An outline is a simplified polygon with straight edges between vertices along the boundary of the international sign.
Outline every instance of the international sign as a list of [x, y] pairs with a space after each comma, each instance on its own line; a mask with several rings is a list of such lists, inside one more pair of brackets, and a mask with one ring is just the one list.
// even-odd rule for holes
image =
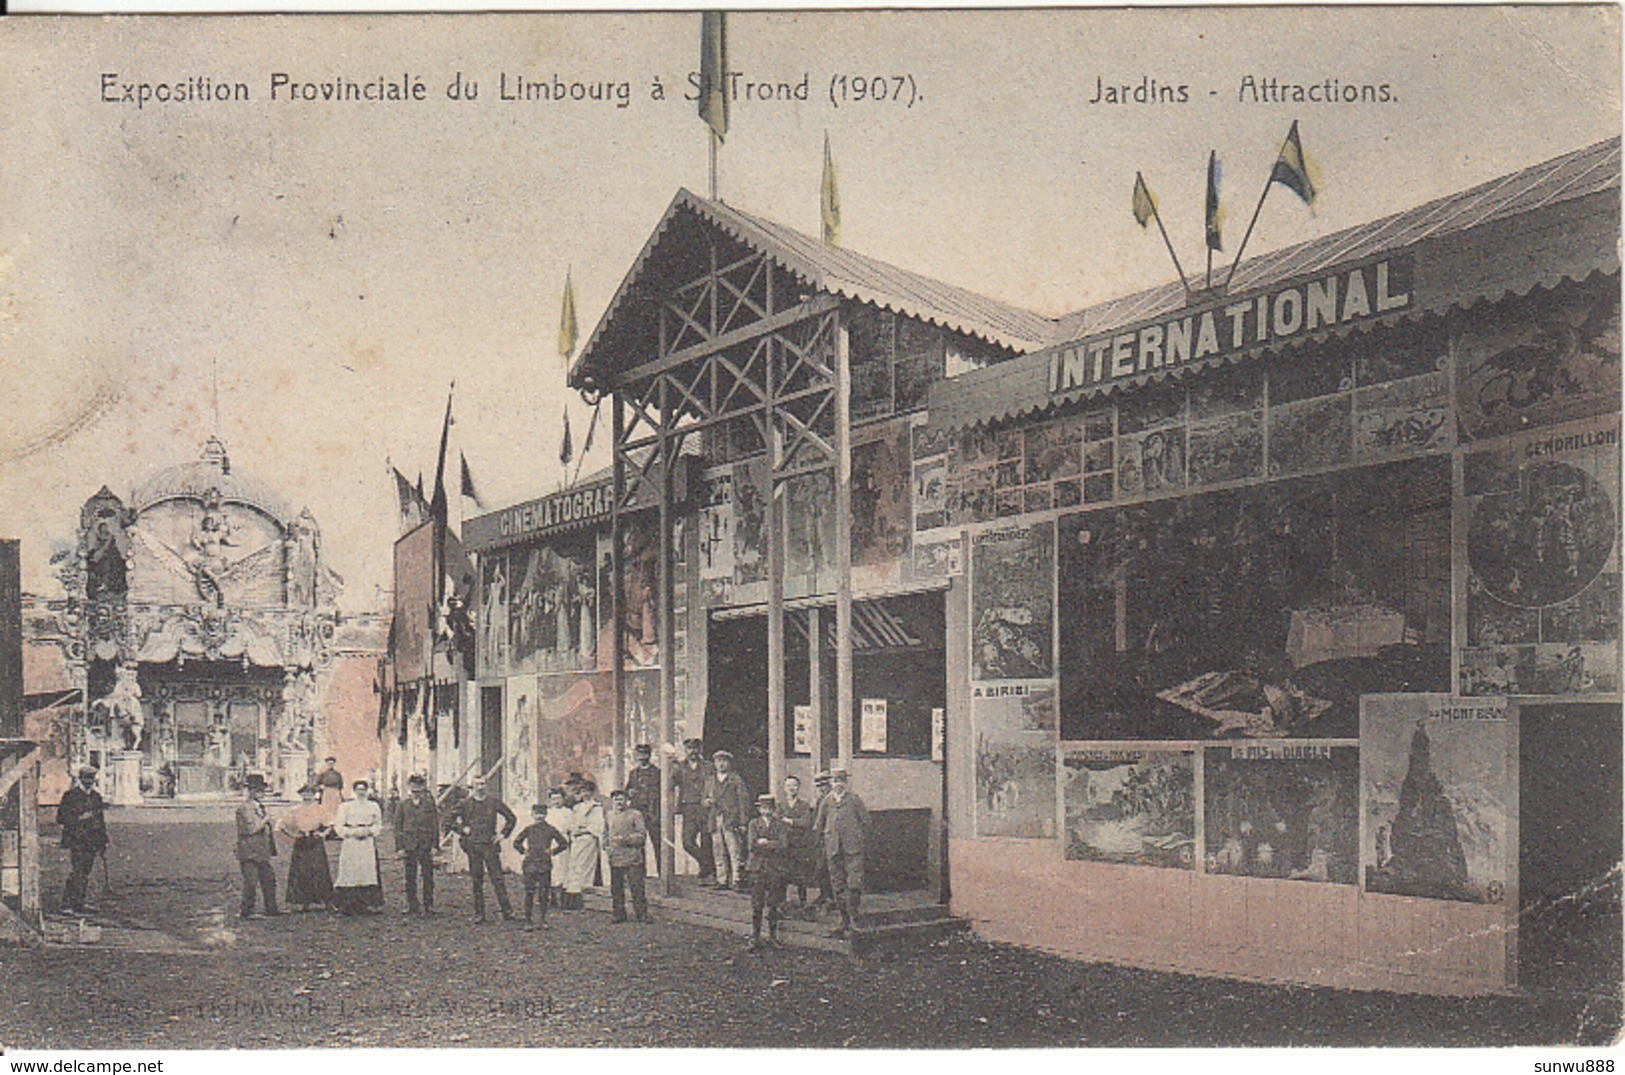
[[1053, 396], [1226, 355], [1320, 331], [1324, 331], [1402, 311], [1411, 305], [1411, 264], [1408, 257], [1393, 257], [1239, 297], [1224, 297], [1205, 307], [1181, 310], [1111, 334], [1085, 339], [1056, 350], [1051, 361], [1049, 388]]

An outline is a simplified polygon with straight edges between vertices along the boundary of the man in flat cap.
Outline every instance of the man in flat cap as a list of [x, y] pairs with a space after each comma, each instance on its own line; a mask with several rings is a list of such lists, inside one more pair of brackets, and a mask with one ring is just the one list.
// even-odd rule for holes
[[751, 819], [747, 830], [748, 870], [752, 885], [752, 952], [762, 948], [761, 931], [764, 907], [766, 909], [769, 928], [769, 945], [782, 948], [779, 932], [791, 862], [791, 829], [789, 823], [779, 815], [778, 805], [773, 795], [765, 794], [758, 797], [756, 803], [757, 815]]
[[643, 819], [649, 835], [657, 846], [653, 864], [658, 875], [661, 856], [659, 852], [659, 842], [661, 838], [660, 775], [659, 768], [652, 763], [653, 748], [648, 743], [635, 746], [635, 764], [627, 776], [625, 786], [631, 808], [639, 813]]
[[730, 751], [720, 750], [713, 755], [713, 771], [706, 785], [705, 801], [712, 820], [712, 839], [717, 867], [717, 887], [721, 889], [738, 888], [742, 885], [744, 872], [746, 831], [751, 814], [751, 799], [743, 778], [733, 770], [733, 756]]
[[701, 884], [715, 883], [715, 865], [711, 842], [709, 813], [704, 803], [709, 769], [704, 760], [702, 739], [696, 738], [684, 739], [684, 758], [673, 767], [672, 782], [677, 801], [677, 809], [682, 818], [682, 838], [684, 850], [696, 863]]
[[404, 861], [407, 906], [405, 913], [432, 916], [434, 912], [434, 854], [440, 843], [441, 825], [437, 803], [429, 791], [426, 776], [413, 773], [408, 779], [409, 795], [396, 806], [394, 836], [397, 853]]
[[834, 931], [837, 936], [850, 937], [858, 922], [867, 848], [870, 839], [871, 821], [866, 805], [849, 787], [849, 773], [843, 768], [831, 768], [831, 792], [820, 806], [816, 826], [822, 835], [826, 860], [833, 889], [841, 914], [841, 925]]
[[62, 905], [64, 910], [78, 914], [83, 913], [89, 879], [96, 857], [104, 852], [108, 844], [103, 800], [95, 788], [98, 772], [93, 766], [85, 765], [79, 770], [77, 782], [63, 793], [57, 811], [57, 822], [62, 827], [61, 846], [70, 852], [70, 874], [66, 883]]

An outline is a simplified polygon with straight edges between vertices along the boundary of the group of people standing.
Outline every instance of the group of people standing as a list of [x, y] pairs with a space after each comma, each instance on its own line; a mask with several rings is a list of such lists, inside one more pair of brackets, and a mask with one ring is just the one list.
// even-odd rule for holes
[[[394, 843], [405, 872], [406, 914], [430, 916], [435, 913], [435, 860], [447, 832], [456, 834], [468, 859], [475, 923], [486, 922], [485, 882], [490, 881], [503, 920], [516, 920], [504, 878], [500, 845], [509, 838], [522, 859], [523, 921], [546, 928], [548, 909], [582, 910], [584, 890], [601, 883], [602, 866], [607, 865], [614, 922], [628, 921], [627, 900], [637, 921], [648, 921], [645, 878], [650, 837], [659, 838], [661, 777], [650, 746], [640, 743], [625, 788], [612, 792], [607, 811], [592, 781], [576, 774], [531, 809], [531, 822], [520, 831], [515, 812], [477, 778], [464, 798], [444, 812], [421, 774], [409, 778], [409, 792], [393, 813]], [[752, 894], [753, 948], [761, 948], [764, 915], [771, 945], [777, 945], [789, 886], [795, 885], [802, 908], [808, 908], [808, 889], [818, 890], [811, 912], [831, 907], [840, 913], [839, 936], [848, 936], [857, 923], [871, 838], [869, 813], [843, 768], [818, 773], [812, 799], [803, 798], [799, 777], [787, 776], [780, 794], [752, 797], [727, 750], [719, 750], [706, 762], [701, 740], [689, 739], [671, 774], [675, 805], [683, 820], [683, 847], [697, 865], [701, 885]], [[235, 816], [236, 856], [243, 877], [239, 915], [245, 919], [280, 915], [274, 869], [278, 835], [291, 845], [284, 901], [298, 910], [325, 909], [347, 915], [383, 913], [379, 842], [385, 815], [367, 780], [353, 781], [349, 799], [334, 758], [328, 758], [301, 793], [301, 804], [273, 820], [264, 803], [266, 781], [251, 773]], [[72, 862], [62, 906], [82, 913], [91, 868], [108, 843], [95, 769], [86, 767], [59, 804], [58, 817]], [[329, 845], [338, 844], [336, 871], [330, 866]]]
[[769, 927], [769, 944], [776, 943], [789, 885], [796, 885], [801, 906], [806, 907], [809, 887], [819, 890], [812, 909], [834, 908], [841, 916], [834, 935], [848, 937], [858, 922], [872, 828], [869, 813], [861, 798], [850, 790], [850, 774], [839, 767], [816, 774], [813, 799], [803, 799], [799, 777], [786, 776], [781, 795], [764, 794], [752, 799], [730, 751], [718, 750], [707, 764], [701, 739], [689, 739], [684, 742], [684, 757], [675, 765], [672, 778], [678, 812], [683, 816], [683, 848], [698, 866], [700, 884], [720, 889], [752, 892], [753, 947], [760, 947], [764, 909]]

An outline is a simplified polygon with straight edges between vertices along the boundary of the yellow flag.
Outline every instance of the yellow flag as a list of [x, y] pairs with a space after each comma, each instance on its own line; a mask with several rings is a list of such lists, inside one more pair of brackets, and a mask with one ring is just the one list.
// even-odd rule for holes
[[561, 317], [559, 329], [559, 353], [567, 366], [576, 348], [578, 326], [572, 280], [568, 271], [562, 300]]
[[1146, 227], [1157, 211], [1155, 201], [1145, 182], [1141, 173], [1137, 172], [1133, 194], [1133, 201], [1132, 206], [1135, 219], [1142, 228]]
[[822, 238], [825, 243], [832, 246], [838, 246], [841, 220], [841, 211], [835, 167], [832, 160], [829, 137], [826, 130], [824, 141], [824, 151], [821, 187], [821, 224]]
[[699, 117], [711, 128], [719, 142], [724, 140], [729, 126], [729, 110], [726, 81], [728, 72], [726, 22], [726, 15], [722, 12], [703, 12], [702, 18], [700, 80], [698, 108]]

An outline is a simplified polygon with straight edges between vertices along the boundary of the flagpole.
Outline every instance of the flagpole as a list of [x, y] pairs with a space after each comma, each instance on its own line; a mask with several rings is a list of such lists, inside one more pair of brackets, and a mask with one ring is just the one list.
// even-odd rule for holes
[[1223, 286], [1228, 287], [1242, 259], [1243, 254], [1274, 181], [1274, 165], [1266, 182], [1263, 190], [1228, 273]]
[[714, 129], [709, 129], [709, 187], [711, 200], [719, 201], [718, 188], [718, 147], [719, 139]]
[[1152, 215], [1158, 224], [1159, 232], [1164, 240], [1167, 249], [1179, 275], [1182, 286], [1186, 292], [1187, 298], [1191, 297], [1191, 289], [1170, 240], [1163, 223], [1160, 218], [1160, 213], [1152, 202]]

